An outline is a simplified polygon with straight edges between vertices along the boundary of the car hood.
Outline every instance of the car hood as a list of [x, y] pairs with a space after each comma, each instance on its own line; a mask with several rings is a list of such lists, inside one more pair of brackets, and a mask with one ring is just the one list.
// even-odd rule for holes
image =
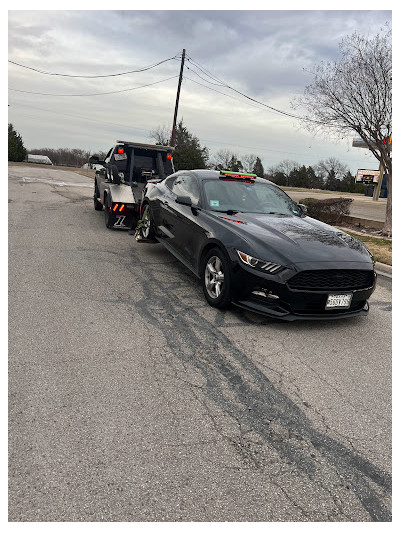
[[303, 217], [292, 215], [287, 215], [244, 213], [239, 213], [233, 216], [223, 215], [219, 217], [239, 236], [248, 244], [249, 248], [243, 251], [260, 259], [276, 261], [283, 265], [305, 262], [364, 262], [371, 263], [371, 256], [363, 243], [343, 232], [333, 227], [307, 216]]

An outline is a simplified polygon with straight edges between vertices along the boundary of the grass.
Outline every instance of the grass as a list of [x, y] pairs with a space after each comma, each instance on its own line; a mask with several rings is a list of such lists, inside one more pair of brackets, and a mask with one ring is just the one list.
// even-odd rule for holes
[[334, 191], [322, 189], [315, 189], [296, 187], [280, 186], [284, 191], [303, 192], [320, 193], [328, 195], [337, 195], [335, 196], [345, 195], [364, 196], [364, 193], [354, 192], [348, 192]]
[[392, 241], [388, 239], [355, 233], [345, 230], [349, 234], [361, 241], [364, 242], [373, 255], [376, 261], [380, 262], [385, 264], [392, 265]]

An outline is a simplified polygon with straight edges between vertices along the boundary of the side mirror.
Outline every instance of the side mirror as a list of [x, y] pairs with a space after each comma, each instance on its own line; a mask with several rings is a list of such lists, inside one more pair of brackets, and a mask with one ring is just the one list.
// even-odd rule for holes
[[89, 159], [89, 164], [94, 164], [103, 165], [103, 166], [105, 165], [105, 161], [104, 160], [100, 160], [98, 156], [91, 156]]
[[190, 206], [192, 205], [192, 201], [190, 197], [188, 196], [177, 196], [176, 200], [175, 200], [178, 204]]
[[307, 206], [303, 204], [298, 204], [299, 207], [301, 212], [305, 215], [307, 214], [308, 210]]

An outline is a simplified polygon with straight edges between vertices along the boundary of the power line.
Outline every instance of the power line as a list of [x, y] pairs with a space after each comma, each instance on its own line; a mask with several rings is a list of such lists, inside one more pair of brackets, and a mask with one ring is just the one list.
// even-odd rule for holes
[[[151, 130], [130, 125], [126, 125], [119, 123], [108, 122], [94, 119], [80, 115], [67, 114], [59, 111], [53, 111], [47, 108], [43, 108], [18, 102], [17, 106], [24, 106], [36, 110], [54, 114], [101, 124], [115, 126], [151, 133]], [[305, 152], [301, 153], [297, 152], [285, 151], [267, 148], [253, 145], [251, 146], [247, 146], [236, 143], [232, 143], [211, 139], [203, 138], [203, 141], [209, 142], [213, 144], [224, 145], [262, 151], [263, 152], [267, 151], [268, 152], [285, 154], [300, 155], [304, 156]], [[34, 115], [28, 115], [24, 113], [20, 113], [20, 115], [35, 118]], [[349, 159], [343, 160], [350, 164], [354, 164], [354, 161]], [[324, 156], [319, 156], [319, 159], [327, 158], [328, 155]], [[365, 156], [372, 157], [369, 153]]]
[[58, 73], [45, 71], [32, 67], [20, 64], [14, 61], [8, 60], [8, 62], [17, 66], [31, 70], [42, 74], [54, 76], [68, 77], [79, 78], [99, 78], [114, 77], [134, 73], [142, 72], [153, 68], [171, 60], [175, 59], [178, 55], [173, 56], [175, 57], [168, 58], [161, 61], [152, 65], [135, 70], [128, 71], [114, 74], [100, 75], [74, 75]]
[[[221, 84], [225, 87], [239, 94], [245, 98], [264, 107], [283, 115], [300, 120], [304, 119], [303, 117], [275, 108], [269, 105], [255, 99], [249, 96], [234, 88], [222, 80], [219, 79], [215, 76], [210, 73], [204, 68], [199, 64], [195, 62], [191, 57], [188, 57], [188, 61], [201, 70], [205, 74], [215, 81], [219, 82]], [[214, 90], [209, 87], [206, 87], [212, 90]], [[317, 121], [312, 121], [315, 122], [322, 123]]]
[[195, 74], [201, 79], [207, 83], [218, 86], [223, 87], [225, 87], [225, 84], [221, 83], [217, 82], [219, 83], [212, 82], [208, 80], [207, 80], [201, 76], [200, 75], [200, 74], [186, 65], [186, 68]]
[[193, 60], [193, 58], [189, 57], [188, 59], [192, 64], [198, 68], [207, 76], [223, 85], [226, 85], [224, 81], [220, 80], [209, 72], [206, 68], [201, 66], [200, 64]]
[[171, 77], [148, 84], [132, 88], [107, 92], [99, 93], [72, 94], [60, 94], [48, 93], [34, 92], [10, 88], [8, 89], [12, 91], [30, 94], [49, 96], [74, 97], [78, 96], [79, 97], [104, 95], [120, 93], [130, 91], [147, 87], [161, 83], [179, 77], [176, 75]]
[[[120, 123], [115, 123], [106, 121], [98, 120], [80, 115], [69, 114], [58, 111], [54, 111], [50, 109], [46, 108], [42, 108], [37, 106], [33, 106], [25, 103], [17, 102], [17, 105], [27, 107], [36, 110], [43, 111], [46, 113], [50, 113], [58, 115], [67, 116], [65, 117], [75, 118], [92, 122], [102, 124], [121, 127], [134, 129], [148, 132], [152, 131], [144, 128], [139, 128], [135, 126], [129, 125], [125, 125]], [[27, 116], [33, 116], [31, 115], [24, 115]]]
[[258, 105], [257, 105], [244, 101], [241, 99], [236, 97], [217, 90], [201, 83], [188, 77], [189, 76], [184, 76], [184, 79], [186, 79], [192, 82], [207, 88], [208, 89], [223, 95], [241, 102], [251, 106], [257, 109], [263, 109]]

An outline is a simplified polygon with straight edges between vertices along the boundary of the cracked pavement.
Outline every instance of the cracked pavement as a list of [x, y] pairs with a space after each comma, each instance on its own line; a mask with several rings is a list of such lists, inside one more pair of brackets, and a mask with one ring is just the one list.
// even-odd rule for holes
[[94, 211], [88, 179], [71, 172], [12, 165], [9, 176], [9, 521], [151, 522], [177, 521], [212, 522], [362, 522], [391, 520], [391, 281], [381, 278], [372, 299], [369, 317], [329, 322], [280, 323], [233, 307], [223, 312], [207, 306], [198, 280], [159, 245], [138, 244], [127, 232], [106, 230], [102, 214]]

